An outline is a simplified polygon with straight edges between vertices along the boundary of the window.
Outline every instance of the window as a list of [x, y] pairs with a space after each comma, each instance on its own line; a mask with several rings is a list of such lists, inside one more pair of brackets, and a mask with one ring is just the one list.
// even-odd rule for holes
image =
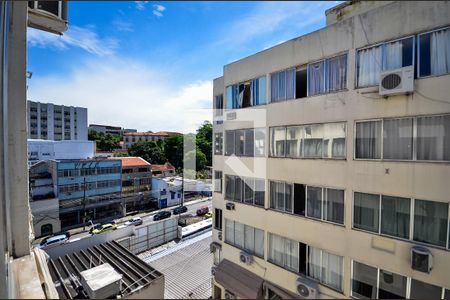
[[276, 102], [293, 99], [295, 98], [295, 72], [296, 72], [295, 68], [282, 71], [271, 74], [271, 102]]
[[215, 208], [214, 221], [214, 228], [218, 230], [222, 230], [222, 210], [220, 209]]
[[322, 188], [318, 187], [307, 186], [307, 215], [312, 218], [314, 218], [321, 219], [322, 215]]
[[215, 116], [222, 116], [223, 114], [223, 94], [222, 94], [215, 96], [214, 109], [215, 107]]
[[363, 49], [357, 51], [357, 87], [364, 87], [378, 85], [381, 71], [391, 70], [413, 65], [413, 51], [414, 37], [409, 37], [403, 39], [378, 45]]
[[274, 209], [293, 213], [292, 212], [292, 184], [282, 182], [270, 181], [270, 207]]
[[390, 159], [411, 160], [413, 153], [413, 118], [405, 118], [403, 119], [391, 119], [383, 121], [383, 159]]
[[381, 159], [381, 121], [369, 121], [367, 122], [360, 122], [356, 123], [356, 130], [355, 153], [355, 158], [370, 159]]
[[345, 159], [346, 155], [346, 123], [328, 123], [326, 124], [316, 124], [299, 126], [279, 127], [270, 128], [270, 155], [273, 157], [310, 158], [330, 158]]
[[267, 77], [263, 76], [258, 78], [251, 81], [251, 87], [250, 85], [251, 91], [251, 101], [253, 106], [262, 105], [266, 104], [267, 100], [266, 93], [266, 78]]
[[225, 175], [225, 199], [228, 200], [234, 200], [234, 192], [235, 186], [234, 182], [235, 176], [227, 175]]
[[335, 223], [344, 224], [344, 190], [332, 189], [324, 189], [324, 200], [323, 215], [324, 213], [323, 219]]
[[378, 299], [402, 299], [406, 298], [406, 290], [407, 278], [401, 275], [383, 270], [380, 269], [379, 276]]
[[254, 156], [254, 150], [255, 146], [254, 139], [254, 130], [252, 129], [248, 129], [243, 133], [245, 134], [244, 141], [245, 139], [244, 152], [243, 154], [246, 156]]
[[442, 116], [431, 116], [417, 117], [417, 160], [450, 161], [450, 115], [446, 115]]
[[294, 204], [293, 211], [294, 209], [294, 214], [305, 216], [305, 212], [306, 194], [306, 186], [302, 184], [294, 184]]
[[[263, 258], [264, 254], [264, 231], [241, 223], [227, 219], [225, 219], [226, 227], [225, 238], [225, 242], [243, 250], [249, 253], [257, 256]], [[233, 233], [228, 233], [228, 231], [233, 231]]]
[[222, 171], [214, 171], [214, 191], [220, 193], [222, 193]]
[[287, 269], [295, 272], [299, 272], [299, 243], [294, 241], [275, 234], [270, 233], [268, 234], [269, 242], [269, 255], [268, 260], [273, 263]]
[[435, 285], [434, 285], [416, 280], [415, 279], [411, 279], [411, 283], [410, 294], [409, 298], [412, 299], [441, 299], [442, 295], [442, 288]]
[[407, 198], [394, 197], [388, 196], [383, 195], [381, 202], [381, 233], [402, 238], [409, 238], [410, 218], [410, 204], [411, 200]]
[[263, 128], [257, 128], [259, 129], [254, 129], [254, 156], [264, 156], [265, 154], [265, 129]]
[[226, 146], [225, 151], [225, 155], [229, 156], [235, 153], [235, 131], [229, 130], [230, 131], [226, 131], [226, 140], [225, 138]]
[[254, 200], [254, 205], [264, 207], [265, 197], [265, 183], [264, 179], [255, 179]]
[[250, 81], [237, 84], [226, 87], [227, 109], [237, 109], [266, 104], [267, 100], [266, 91], [266, 76], [261, 77], [257, 78]]
[[354, 261], [353, 260], [353, 265], [352, 292], [352, 296], [359, 298], [368, 298], [373, 299], [377, 298], [377, 269], [373, 267]]
[[326, 60], [327, 74], [327, 91], [331, 92], [336, 91], [342, 90], [346, 88], [347, 66], [347, 54], [346, 54], [335, 57]]
[[450, 56], [449, 52], [450, 46], [450, 28], [447, 28], [419, 35], [418, 46], [419, 50], [419, 54], [418, 58], [419, 62], [419, 75], [420, 77], [432, 75], [441, 75], [450, 73]]
[[379, 229], [379, 195], [359, 193], [355, 192], [354, 195], [354, 228], [357, 228], [374, 232], [378, 233]]
[[256, 156], [264, 156], [265, 150], [265, 128], [260, 128], [258, 129], [250, 129], [230, 130], [226, 131], [226, 155], [247, 156], [251, 157]]
[[264, 206], [265, 189], [264, 184], [264, 179], [251, 178], [245, 177], [241, 177], [229, 175], [225, 175], [225, 187], [226, 191], [225, 198], [227, 200], [233, 201], [240, 202], [257, 206]]
[[414, 215], [414, 240], [439, 246], [446, 247], [448, 219], [448, 203], [419, 200], [415, 200]]
[[311, 96], [324, 93], [325, 91], [325, 61], [321, 61], [316, 63], [308, 65], [308, 95]]
[[223, 153], [223, 133], [215, 133], [215, 141], [214, 154], [217, 155], [222, 155]]
[[296, 69], [296, 99], [307, 97], [307, 68], [305, 67], [301, 67]]
[[270, 155], [274, 157], [284, 157], [285, 155], [285, 146], [286, 132], [286, 128], [284, 127], [273, 127], [275, 128], [270, 128], [270, 137], [271, 141], [270, 146]]

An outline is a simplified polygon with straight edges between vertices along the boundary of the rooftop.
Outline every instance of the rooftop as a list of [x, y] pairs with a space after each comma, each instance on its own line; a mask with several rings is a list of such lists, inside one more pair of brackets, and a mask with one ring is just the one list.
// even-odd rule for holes
[[158, 132], [132, 132], [124, 133], [124, 136], [164, 136], [166, 137], [176, 135], [182, 135], [182, 134], [178, 132], [164, 131], [160, 131]]
[[89, 124], [89, 127], [93, 126], [100, 127], [104, 127], [108, 129], [111, 129], [122, 130], [122, 128], [118, 126], [105, 125], [97, 124]]
[[164, 163], [166, 164], [161, 165], [157, 165], [153, 164], [152, 167], [152, 171], [166, 171], [175, 170], [175, 167], [171, 164], [168, 162]]
[[[150, 166], [151, 164], [147, 162], [147, 161], [140, 157], [112, 157], [109, 159], [120, 160], [121, 160], [122, 164], [122, 167], [143, 166]], [[153, 165], [152, 168], [153, 170]]]

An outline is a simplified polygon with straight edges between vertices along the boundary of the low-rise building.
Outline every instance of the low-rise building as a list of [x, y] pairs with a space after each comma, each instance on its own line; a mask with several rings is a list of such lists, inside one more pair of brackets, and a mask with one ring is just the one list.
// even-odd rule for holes
[[127, 149], [132, 145], [137, 142], [142, 141], [155, 141], [162, 140], [168, 137], [176, 135], [181, 135], [181, 133], [175, 132], [165, 131], [161, 131], [159, 132], [133, 132], [125, 133], [123, 134], [124, 148]]
[[157, 165], [153, 164], [152, 167], [152, 175], [158, 177], [162, 178], [165, 177], [174, 176], [176, 175], [175, 168], [173, 165], [168, 162], [164, 163], [166, 164], [161, 165]]
[[51, 160], [80, 159], [86, 159], [94, 157], [96, 143], [94, 141], [82, 140], [63, 140], [59, 141], [36, 139], [28, 139], [28, 161], [30, 165], [42, 160]]

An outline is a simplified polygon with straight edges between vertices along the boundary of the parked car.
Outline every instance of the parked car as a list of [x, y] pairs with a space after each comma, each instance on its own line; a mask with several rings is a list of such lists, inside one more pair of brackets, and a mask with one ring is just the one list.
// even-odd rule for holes
[[125, 223], [126, 226], [134, 225], [135, 226], [141, 225], [143, 224], [143, 220], [139, 217], [133, 217], [132, 219], [126, 222]]
[[101, 229], [102, 228], [102, 224], [98, 223], [99, 224], [92, 224], [92, 226], [89, 231], [90, 234], [93, 234], [93, 231], [97, 229]]
[[170, 217], [171, 216], [171, 212], [169, 211], [161, 211], [154, 215], [153, 220], [156, 221], [165, 219]]
[[208, 213], [209, 211], [209, 207], [207, 206], [204, 206], [200, 207], [198, 210], [197, 208], [196, 215], [198, 216], [202, 216]]
[[104, 224], [100, 226], [102, 227], [97, 228], [92, 231], [92, 234], [98, 234], [110, 231], [115, 230], [117, 229], [117, 225], [113, 224], [109, 223], [111, 224]]
[[185, 206], [179, 206], [174, 209], [173, 210], [173, 214], [176, 215], [181, 214], [188, 211], [188, 208]]
[[208, 219], [208, 218], [212, 218], [212, 213], [210, 212], [207, 213], [203, 216]]
[[39, 246], [41, 247], [39, 248], [44, 248], [49, 246], [52, 245], [62, 244], [69, 240], [65, 234], [60, 234], [62, 235], [53, 236], [49, 238], [42, 241]]

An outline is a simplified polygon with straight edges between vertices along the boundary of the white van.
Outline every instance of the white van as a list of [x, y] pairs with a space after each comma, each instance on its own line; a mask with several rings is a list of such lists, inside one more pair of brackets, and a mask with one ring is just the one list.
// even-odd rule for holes
[[58, 236], [54, 236], [47, 239], [42, 243], [40, 244], [40, 248], [44, 248], [49, 246], [52, 245], [62, 244], [66, 242], [68, 239], [66, 235], [56, 235]]

